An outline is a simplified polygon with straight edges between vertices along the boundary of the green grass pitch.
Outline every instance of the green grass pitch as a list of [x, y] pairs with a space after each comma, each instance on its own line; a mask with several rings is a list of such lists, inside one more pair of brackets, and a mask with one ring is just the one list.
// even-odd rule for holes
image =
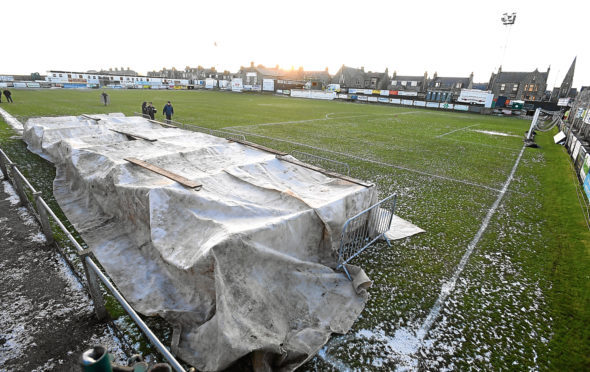
[[[334, 335], [325, 348], [301, 369], [306, 370], [389, 370], [401, 366], [420, 369], [541, 370], [590, 370], [590, 236], [576, 193], [577, 182], [565, 149], [552, 143], [551, 133], [537, 135], [540, 149], [525, 148], [517, 164], [523, 146], [522, 137], [531, 122], [527, 120], [387, 105], [305, 100], [258, 94], [198, 91], [107, 90], [112, 105], [100, 106], [100, 90], [13, 90], [14, 104], [0, 105], [23, 122], [31, 116], [53, 116], [119, 112], [130, 115], [140, 110], [142, 101], [153, 101], [161, 120], [164, 102], [173, 101], [175, 121], [244, 134], [247, 140], [288, 152], [298, 150], [349, 163], [353, 177], [376, 182], [382, 196], [398, 194], [396, 214], [427, 230], [422, 234], [392, 243], [391, 247], [381, 243], [360, 256], [354, 263], [363, 267], [374, 282], [366, 308], [349, 335]], [[51, 195], [52, 167], [28, 152], [7, 125], [0, 120], [0, 146], [25, 168], [25, 172], [47, 195]], [[443, 292], [443, 299], [431, 324], [427, 321]], [[461, 261], [468, 249], [472, 250], [461, 268]], [[164, 328], [162, 337], [170, 337]]]

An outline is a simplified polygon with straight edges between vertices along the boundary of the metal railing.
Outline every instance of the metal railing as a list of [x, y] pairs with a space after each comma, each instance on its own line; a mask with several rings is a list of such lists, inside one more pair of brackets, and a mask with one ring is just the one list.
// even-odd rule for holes
[[171, 126], [183, 129], [207, 134], [232, 140], [237, 140], [246, 141], [245, 135], [220, 130], [212, 129], [190, 124], [186, 124], [172, 120], [167, 120], [164, 122], [157, 120], [152, 120], [147, 114], [143, 114], [136, 112], [134, 112], [135, 115], [140, 116], [158, 124], [169, 127]]
[[345, 265], [356, 257], [379, 239], [384, 238], [388, 245], [391, 245], [385, 233], [390, 229], [396, 202], [396, 194], [392, 194], [384, 199], [347, 220], [344, 225], [342, 232], [339, 252], [337, 269], [343, 269], [349, 279], [352, 279]]
[[[36, 190], [4, 152], [0, 148], [0, 168], [5, 179], [12, 183], [20, 200], [20, 204], [29, 209], [39, 222], [49, 244], [56, 243], [54, 237], [49, 216], [74, 246], [82, 260], [87, 282], [87, 287], [93, 301], [96, 315], [100, 321], [107, 318], [108, 314], [100, 287], [100, 281], [109, 290], [154, 346], [170, 364], [175, 371], [185, 372], [185, 370], [172, 354], [162, 343], [133, 309], [109, 279], [92, 259], [90, 250], [83, 248], [67, 229], [41, 196], [41, 192]], [[61, 252], [70, 267], [74, 266], [66, 255]], [[27, 195], [27, 189], [31, 192], [35, 207]]]
[[350, 166], [346, 163], [327, 158], [312, 154], [296, 150], [294, 150], [290, 154], [299, 160], [337, 173], [349, 176], [350, 174]]

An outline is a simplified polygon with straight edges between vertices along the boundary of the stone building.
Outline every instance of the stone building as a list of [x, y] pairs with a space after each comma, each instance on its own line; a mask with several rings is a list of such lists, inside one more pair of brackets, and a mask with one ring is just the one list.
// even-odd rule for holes
[[389, 82], [388, 69], [386, 68], [385, 72], [381, 73], [377, 72], [365, 72], [364, 67], [359, 69], [350, 67], [343, 65], [332, 78], [332, 83], [339, 84], [343, 88], [359, 88], [381, 90], [387, 89]]
[[576, 61], [577, 57], [575, 57], [559, 88], [557, 91], [552, 97], [552, 102], [557, 102], [561, 98], [576, 98], [577, 90], [578, 89], [572, 88]]
[[303, 79], [306, 83], [312, 89], [325, 89], [326, 86], [331, 83], [332, 78], [328, 71], [327, 67], [322, 71], [303, 71]]
[[237, 77], [242, 78], [243, 84], [248, 85], [262, 85], [264, 79], [271, 79], [277, 81], [281, 81], [285, 80], [298, 82], [298, 85], [303, 85], [303, 69], [301, 68], [297, 70], [286, 70], [280, 69], [278, 65], [274, 67], [266, 67], [260, 64], [256, 66], [252, 61], [249, 67], [241, 66], [239, 71], [234, 75]]
[[549, 67], [546, 72], [541, 72], [537, 69], [531, 72], [508, 72], [502, 71], [502, 67], [500, 66], [497, 73], [492, 73], [487, 89], [491, 90], [495, 97], [504, 96], [511, 100], [540, 101], [545, 97], [545, 92], [547, 88], [547, 79], [550, 71]]
[[426, 71], [423, 76], [414, 76], [398, 75], [396, 71], [394, 71], [387, 89], [395, 91], [407, 91], [416, 92], [424, 94], [426, 92], [428, 85], [428, 74]]
[[115, 67], [114, 69], [112, 68], [107, 69], [109, 70], [101, 69], [100, 71], [90, 70], [86, 73], [105, 74], [123, 76], [139, 76], [139, 75], [136, 71], [132, 70], [128, 67], [126, 69], [122, 67], [120, 69]]

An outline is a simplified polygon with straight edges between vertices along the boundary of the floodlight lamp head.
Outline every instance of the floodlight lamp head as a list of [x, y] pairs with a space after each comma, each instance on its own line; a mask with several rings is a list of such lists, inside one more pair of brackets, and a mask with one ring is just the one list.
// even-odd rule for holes
[[516, 17], [516, 13], [514, 12], [510, 14], [507, 13], [503, 13], [501, 20], [504, 26], [505, 25], [513, 25], [515, 22]]

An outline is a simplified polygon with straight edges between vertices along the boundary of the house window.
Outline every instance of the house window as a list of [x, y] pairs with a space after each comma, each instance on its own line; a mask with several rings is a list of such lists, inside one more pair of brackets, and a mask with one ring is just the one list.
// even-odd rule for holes
[[53, 77], [56, 77], [56, 74], [54, 72]]
[[411, 86], [416, 87], [418, 82], [416, 81], [411, 81]]
[[71, 78], [71, 74], [68, 74], [68, 78]]
[[82, 75], [79, 75], [79, 79], [82, 79]]
[[59, 74], [59, 77], [62, 77], [62, 74]]
[[377, 78], [371, 78], [371, 86], [374, 87], [377, 85]]
[[504, 91], [506, 87], [506, 84], [501, 84], [500, 87], [500, 91]]
[[455, 88], [459, 89], [462, 88], [462, 83], [458, 82], [460, 83], [456, 83]]
[[401, 81], [401, 85], [404, 86], [406, 86], [407, 82], [405, 81]]
[[518, 90], [519, 84], [513, 84], [512, 90], [513, 92], [517, 92]]
[[436, 86], [437, 88], [441, 86], [441, 83], [440, 82], [436, 82], [435, 84], [435, 88]]
[[393, 86], [397, 85], [397, 80], [392, 80], [392, 84]]

